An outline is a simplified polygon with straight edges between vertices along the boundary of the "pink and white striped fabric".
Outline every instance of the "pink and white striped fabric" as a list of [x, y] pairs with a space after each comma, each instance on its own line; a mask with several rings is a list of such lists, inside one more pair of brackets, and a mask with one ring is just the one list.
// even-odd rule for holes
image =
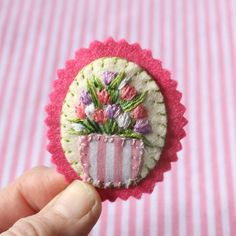
[[166, 235], [191, 235], [236, 235], [236, 88], [236, 4], [235, 0], [107, 0], [0, 0], [0, 166], [0, 185], [4, 186], [18, 176], [26, 169], [39, 164], [51, 165], [49, 155], [46, 150], [45, 126], [43, 121], [45, 117], [44, 109], [52, 83], [56, 76], [56, 69], [63, 67], [65, 59], [72, 58], [76, 49], [86, 46], [94, 39], [103, 40], [110, 35], [116, 39], [125, 38], [131, 43], [140, 42], [143, 47], [152, 49], [154, 57], [161, 59], [165, 68], [169, 68], [172, 72], [173, 78], [177, 80], [179, 90], [183, 92], [183, 102], [186, 106], [189, 123], [186, 129], [188, 135], [183, 142], [183, 150], [179, 154], [179, 161], [172, 164], [172, 171], [165, 173], [164, 182], [158, 183], [152, 195], [144, 195], [140, 200], [130, 199], [126, 201], [118, 200], [114, 203], [104, 202], [102, 215], [90, 235]]
[[144, 149], [144, 143], [140, 140], [134, 139], [124, 138], [117, 136], [111, 136], [95, 134], [84, 136], [79, 137], [79, 150], [81, 163], [83, 167], [84, 173], [83, 179], [87, 181], [92, 180], [94, 185], [100, 187], [109, 187], [113, 186], [118, 187], [124, 186], [127, 187], [134, 184], [137, 179], [139, 174], [142, 167], [142, 161]]

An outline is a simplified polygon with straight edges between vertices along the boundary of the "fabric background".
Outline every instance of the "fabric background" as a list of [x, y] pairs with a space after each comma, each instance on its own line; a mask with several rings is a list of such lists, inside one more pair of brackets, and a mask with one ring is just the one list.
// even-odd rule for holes
[[52, 82], [56, 77], [56, 68], [62, 68], [66, 59], [72, 58], [76, 49], [88, 46], [93, 39], [103, 40], [109, 36], [119, 39], [124, 38], [132, 43], [139, 42], [143, 48], [150, 48], [155, 56], [163, 61], [163, 66], [172, 71], [173, 78], [178, 81], [178, 89], [184, 93], [183, 102], [187, 108], [186, 118], [190, 121], [186, 128], [187, 136], [183, 142], [183, 150], [179, 154], [179, 161], [172, 164], [172, 171], [165, 173], [164, 182], [158, 183], [152, 195], [143, 195], [141, 200], [116, 201], [115, 203], [104, 202], [102, 215], [90, 235], [223, 235], [236, 235], [236, 82], [236, 1], [232, 0], [146, 0], [49, 0], [0, 0], [0, 187], [4, 186], [22, 173], [25, 169], [42, 164], [50, 166], [50, 156], [46, 149], [46, 128], [43, 121], [45, 117], [44, 107], [48, 100], [48, 94], [51, 90]]

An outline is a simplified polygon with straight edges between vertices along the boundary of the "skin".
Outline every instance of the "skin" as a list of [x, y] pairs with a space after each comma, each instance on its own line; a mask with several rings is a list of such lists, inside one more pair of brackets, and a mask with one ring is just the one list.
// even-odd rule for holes
[[87, 184], [77, 180], [68, 185], [65, 181], [63, 176], [57, 173], [56, 171], [46, 167], [37, 167], [27, 172], [14, 182], [4, 189], [0, 190], [0, 235], [3, 236], [51, 236], [55, 235], [62, 236], [87, 235], [90, 231], [100, 216], [101, 210], [101, 201], [99, 196], [94, 188]]

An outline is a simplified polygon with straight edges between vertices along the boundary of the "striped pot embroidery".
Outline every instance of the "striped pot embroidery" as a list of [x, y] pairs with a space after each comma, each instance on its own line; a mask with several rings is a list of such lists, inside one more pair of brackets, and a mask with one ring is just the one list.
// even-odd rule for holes
[[112, 136], [101, 135], [97, 134], [94, 134], [86, 136], [79, 136], [79, 151], [84, 172], [84, 175], [82, 176], [83, 180], [88, 182], [92, 182], [94, 186], [106, 188], [109, 187], [128, 187], [137, 183], [139, 175], [140, 170], [142, 167], [142, 160], [144, 149], [144, 145], [142, 140], [127, 138], [122, 138], [116, 135]]

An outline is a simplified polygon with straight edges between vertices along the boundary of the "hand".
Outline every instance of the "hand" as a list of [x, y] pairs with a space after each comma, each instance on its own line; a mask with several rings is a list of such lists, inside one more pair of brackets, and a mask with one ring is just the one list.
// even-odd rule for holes
[[59, 236], [87, 235], [96, 222], [101, 212], [101, 201], [99, 196], [93, 187], [87, 184], [77, 180], [73, 182], [69, 185], [65, 183], [64, 177], [53, 170], [45, 167], [37, 167], [27, 172], [17, 180], [6, 188], [0, 191], [0, 233], [3, 232], [0, 236]]

